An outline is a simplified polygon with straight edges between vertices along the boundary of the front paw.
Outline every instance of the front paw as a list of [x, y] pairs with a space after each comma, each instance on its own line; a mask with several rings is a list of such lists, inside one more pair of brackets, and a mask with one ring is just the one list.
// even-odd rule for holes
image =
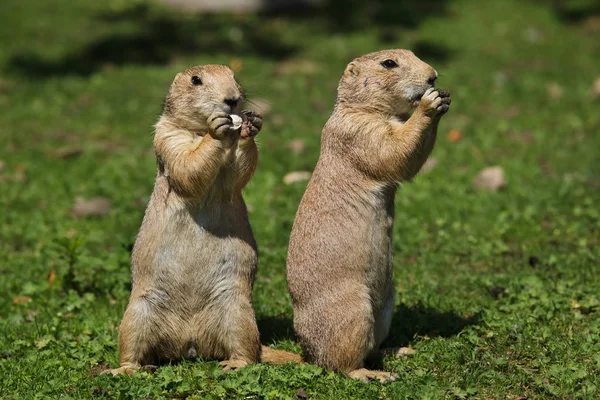
[[262, 116], [254, 111], [250, 110], [243, 110], [242, 113], [245, 120], [242, 125], [242, 128], [240, 132], [240, 138], [247, 138], [256, 136], [262, 128]]
[[451, 102], [450, 94], [448, 91], [441, 89], [429, 88], [422, 97], [420, 103], [419, 108], [427, 115], [431, 117], [436, 117], [441, 116], [446, 113], [449, 109]]
[[209, 134], [215, 139], [228, 141], [232, 143], [235, 139], [238, 132], [235, 128], [231, 117], [229, 114], [222, 112], [214, 112], [208, 119], [208, 126]]

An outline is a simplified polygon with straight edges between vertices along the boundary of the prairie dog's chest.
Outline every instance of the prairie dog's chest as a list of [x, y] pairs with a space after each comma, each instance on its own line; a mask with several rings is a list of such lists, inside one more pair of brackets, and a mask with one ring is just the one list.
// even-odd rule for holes
[[167, 237], [175, 253], [192, 256], [198, 259], [213, 258], [214, 253], [218, 255], [237, 252], [244, 248], [243, 241], [251, 241], [252, 238], [246, 211], [243, 203], [234, 202], [228, 198], [224, 198], [221, 205], [173, 208], [167, 210], [167, 224], [165, 231]]
[[233, 203], [223, 207], [198, 208], [174, 207], [167, 210], [166, 223], [153, 267], [155, 282], [158, 286], [171, 286], [179, 291], [190, 291], [196, 293], [200, 290], [212, 290], [216, 282], [223, 282], [227, 280], [234, 280], [256, 268], [256, 250], [243, 205]]

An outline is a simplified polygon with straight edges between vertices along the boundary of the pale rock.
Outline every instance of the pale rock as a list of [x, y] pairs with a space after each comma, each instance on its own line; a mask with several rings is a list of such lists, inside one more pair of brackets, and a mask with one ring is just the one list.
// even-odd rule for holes
[[434, 169], [438, 164], [439, 163], [437, 159], [434, 157], [429, 157], [425, 162], [421, 168], [421, 173], [427, 173]]
[[254, 110], [262, 116], [264, 117], [270, 113], [272, 109], [271, 104], [266, 100], [262, 98], [253, 98], [247, 101], [247, 102], [250, 109]]
[[288, 185], [299, 182], [308, 181], [312, 175], [311, 172], [307, 171], [294, 171], [289, 173], [284, 176], [283, 181], [286, 185]]
[[107, 215], [111, 207], [111, 202], [103, 197], [97, 197], [87, 200], [80, 197], [75, 198], [75, 204], [72, 210], [73, 215], [78, 218], [86, 217], [91, 216], [103, 216]]
[[301, 139], [293, 139], [288, 143], [288, 147], [294, 154], [299, 155], [303, 153], [305, 149], [305, 144], [303, 140]]
[[473, 184], [476, 189], [481, 190], [493, 191], [493, 192], [497, 191], [502, 188], [506, 187], [506, 182], [503, 168], [499, 166], [493, 166], [491, 167], [487, 167], [480, 171], [473, 181]]

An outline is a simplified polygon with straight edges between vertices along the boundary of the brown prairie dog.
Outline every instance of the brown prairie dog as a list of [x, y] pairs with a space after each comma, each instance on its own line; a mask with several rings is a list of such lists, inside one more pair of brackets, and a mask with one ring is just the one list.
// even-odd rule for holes
[[392, 252], [391, 235], [394, 212], [394, 197], [399, 182], [410, 180], [419, 170], [433, 149], [439, 119], [449, 109], [450, 99], [448, 92], [432, 88], [438, 72], [409, 51], [399, 49], [376, 52], [357, 58], [348, 65], [339, 83], [336, 106], [322, 133], [320, 157], [297, 212], [290, 238], [287, 262], [287, 276], [294, 314], [294, 327], [304, 351], [305, 360], [347, 374], [351, 377], [364, 380], [377, 379], [383, 381], [394, 380], [394, 374], [364, 369], [365, 358], [376, 352], [388, 333], [395, 304], [395, 291], [392, 280]]
[[112, 370], [113, 374], [132, 373], [141, 366], [156, 364], [162, 361], [198, 357], [221, 360], [225, 369], [234, 369], [259, 361], [261, 350], [258, 331], [251, 303], [252, 286], [257, 266], [257, 250], [241, 192], [252, 176], [257, 166], [258, 152], [253, 138], [261, 129], [263, 119], [252, 111], [242, 111], [245, 121], [236, 129], [230, 114], [238, 114], [243, 98], [243, 91], [236, 81], [233, 73], [227, 66], [207, 65], [193, 67], [177, 75], [166, 98], [162, 115], [155, 127], [154, 145], [157, 158], [158, 168], [154, 189], [132, 252], [132, 293], [121, 324], [119, 338], [120, 368]]

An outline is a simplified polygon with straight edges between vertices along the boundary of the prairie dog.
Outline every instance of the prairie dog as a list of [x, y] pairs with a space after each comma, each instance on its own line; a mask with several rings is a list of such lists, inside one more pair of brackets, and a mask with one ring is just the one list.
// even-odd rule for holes
[[245, 121], [236, 129], [230, 114], [238, 114], [244, 94], [229, 67], [217, 65], [195, 66], [175, 76], [165, 101], [162, 115], [155, 127], [154, 145], [158, 167], [155, 186], [133, 249], [132, 258], [132, 293], [121, 324], [119, 337], [120, 367], [110, 372], [131, 374], [141, 366], [175, 359], [200, 357], [220, 360], [225, 369], [235, 369], [259, 361], [261, 350], [258, 331], [251, 303], [252, 288], [257, 265], [257, 250], [241, 192], [256, 170], [258, 155], [254, 137], [261, 129], [263, 119], [252, 111], [241, 111]]
[[294, 314], [294, 327], [307, 361], [347, 374], [351, 377], [367, 381], [374, 378], [383, 381], [394, 380], [394, 374], [364, 369], [364, 360], [376, 351], [388, 333], [395, 304], [395, 291], [392, 281], [392, 251], [391, 236], [394, 213], [394, 197], [399, 182], [410, 180], [418, 172], [433, 148], [440, 117], [449, 109], [450, 99], [448, 92], [434, 89], [437, 72], [409, 51], [399, 49], [376, 52], [357, 58], [348, 65], [339, 83], [337, 99], [333, 112], [322, 132], [320, 157], [302, 199], [292, 228], [287, 259], [287, 276]]

